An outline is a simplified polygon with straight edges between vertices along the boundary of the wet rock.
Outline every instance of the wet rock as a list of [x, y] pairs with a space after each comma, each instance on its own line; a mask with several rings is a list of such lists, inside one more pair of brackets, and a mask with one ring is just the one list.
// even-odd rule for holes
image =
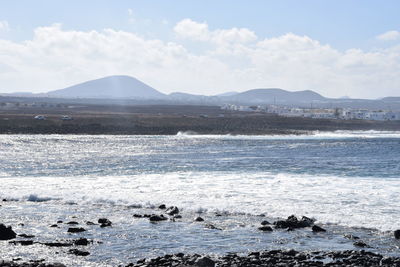
[[32, 245], [35, 243], [31, 240], [22, 240], [18, 241], [11, 241], [9, 242], [10, 244], [19, 245], [17, 244], [24, 246]]
[[76, 249], [70, 249], [69, 252], [69, 254], [72, 254], [78, 256], [87, 256], [91, 254], [89, 252]]
[[75, 228], [76, 227], [70, 227], [67, 232], [70, 233], [78, 233], [86, 231], [84, 228], [79, 227]]
[[58, 220], [57, 223], [58, 224], [60, 224], [64, 222], [62, 220]]
[[326, 232], [326, 230], [321, 227], [320, 227], [316, 225], [315, 224], [312, 228], [312, 230], [314, 233], [319, 232]]
[[394, 236], [396, 239], [400, 239], [400, 230], [395, 230], [394, 232]]
[[106, 218], [100, 218], [99, 220], [98, 218], [98, 223], [101, 224], [100, 227], [108, 227], [112, 225], [112, 222]]
[[180, 215], [176, 215], [172, 218], [175, 219], [182, 219], [182, 216]]
[[217, 227], [212, 224], [206, 224], [204, 227], [208, 229], [218, 230], [222, 230], [222, 229]]
[[367, 244], [362, 241], [357, 241], [352, 244], [357, 247], [361, 247], [364, 248], [369, 247]]
[[72, 243], [68, 243], [54, 242], [46, 242], [44, 243], [40, 243], [40, 244], [51, 247], [68, 247], [73, 245]]
[[53, 228], [57, 228], [60, 227], [56, 224], [53, 224], [49, 226]]
[[91, 242], [87, 239], [85, 238], [81, 238], [73, 241], [75, 245], [86, 246]]
[[261, 222], [261, 225], [266, 226], [264, 225], [268, 225], [271, 223], [266, 220], [265, 220]]
[[269, 226], [261, 226], [263, 227], [259, 227], [258, 230], [266, 232], [271, 232], [274, 230]]
[[143, 218], [143, 215], [139, 214], [134, 214], [133, 217], [136, 218]]
[[168, 209], [166, 209], [165, 213], [169, 215], [175, 215], [179, 213], [179, 209], [175, 206], [173, 206], [169, 207]]
[[207, 257], [202, 257], [198, 259], [195, 262], [195, 266], [202, 267], [213, 267], [215, 266], [215, 262], [209, 258]]
[[150, 216], [149, 220], [152, 222], [164, 221], [168, 219], [162, 215], [153, 215], [151, 216]]
[[355, 236], [351, 234], [347, 234], [343, 236], [346, 238], [352, 240], [356, 240], [361, 239], [357, 236]]
[[196, 222], [202, 222], [205, 220], [201, 217], [197, 217], [193, 220]]
[[88, 222], [87, 220], [86, 225], [98, 225], [96, 223], [89, 221]]
[[34, 238], [35, 236], [34, 235], [20, 234], [17, 236], [24, 238]]
[[164, 204], [162, 204], [157, 208], [162, 209], [166, 209], [166, 205]]
[[275, 228], [279, 228], [284, 229], [289, 228], [293, 229], [309, 227], [313, 226], [314, 220], [305, 216], [303, 216], [301, 220], [298, 220], [298, 218], [296, 216], [292, 215], [285, 220], [281, 220], [274, 222]]
[[16, 238], [16, 233], [13, 231], [11, 226], [8, 226], [8, 227], [3, 224], [0, 224], [0, 240], [8, 240]]
[[67, 222], [66, 224], [71, 225], [78, 225], [79, 223], [75, 221], [69, 221], [71, 222]]

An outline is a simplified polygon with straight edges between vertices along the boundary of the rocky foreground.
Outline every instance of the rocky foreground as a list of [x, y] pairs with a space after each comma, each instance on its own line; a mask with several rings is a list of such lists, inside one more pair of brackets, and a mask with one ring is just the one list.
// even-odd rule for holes
[[[390, 257], [363, 250], [325, 251], [269, 250], [267, 251], [257, 251], [246, 254], [240, 253], [229, 253], [225, 255], [209, 255], [187, 254], [181, 253], [164, 255], [156, 258], [143, 259], [130, 263], [125, 263], [125, 266], [193, 266], [203, 267], [224, 266], [400, 266], [400, 257]], [[32, 240], [35, 236], [22, 233], [17, 234], [11, 227], [0, 223], [0, 242], [7, 242], [11, 245], [29, 246], [35, 244], [46, 246], [50, 249], [65, 248], [67, 253], [72, 257], [84, 257], [92, 254], [84, 248], [95, 241], [83, 237], [65, 240], [56, 240], [52, 242], [41, 242]], [[300, 218], [292, 215], [285, 219], [277, 220], [271, 223], [266, 220], [262, 220], [257, 230], [261, 232], [286, 231], [294, 231], [300, 228], [309, 228], [313, 233], [323, 233], [327, 231], [320, 226], [314, 224], [315, 220], [304, 216]], [[156, 209], [161, 211], [157, 214], [133, 214], [133, 219], [145, 219], [152, 223], [160, 223], [173, 222], [182, 218], [179, 208], [175, 206], [168, 207], [163, 204]], [[63, 224], [67, 225], [67, 232], [73, 235], [77, 233], [84, 233], [87, 226], [96, 226], [102, 228], [108, 228], [113, 227], [113, 223], [107, 218], [100, 218], [96, 222], [86, 221], [86, 226], [82, 228], [77, 221], [64, 222], [60, 220], [48, 227], [58, 227]], [[0, 266], [17, 267], [62, 267], [67, 265], [60, 263], [49, 263], [42, 259], [36, 259], [28, 261], [18, 258], [3, 261], [0, 257]], [[345, 238], [352, 240], [354, 247], [361, 249], [371, 247], [356, 236], [346, 234]], [[223, 230], [207, 222], [204, 227], [217, 230]], [[400, 239], [400, 229], [393, 233], [395, 239]], [[204, 218], [196, 217], [193, 222], [204, 222]]]

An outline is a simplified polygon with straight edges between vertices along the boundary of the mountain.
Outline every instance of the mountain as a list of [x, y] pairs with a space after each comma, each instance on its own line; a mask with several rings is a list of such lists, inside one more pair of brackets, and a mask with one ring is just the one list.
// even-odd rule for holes
[[381, 99], [382, 101], [391, 102], [400, 102], [400, 97], [386, 97]]
[[282, 104], [283, 103], [308, 103], [314, 101], [326, 101], [327, 99], [319, 94], [311, 90], [291, 92], [276, 88], [271, 88], [267, 89], [254, 89], [250, 90], [230, 96], [222, 97], [221, 98], [227, 101], [231, 101], [245, 103], [255, 103], [253, 104], [263, 103], [267, 104], [276, 103]]
[[109, 76], [102, 78], [89, 81], [66, 88], [48, 92], [47, 95], [50, 97], [77, 98], [96, 98], [139, 99], [163, 99], [167, 96], [138, 80], [129, 76]]

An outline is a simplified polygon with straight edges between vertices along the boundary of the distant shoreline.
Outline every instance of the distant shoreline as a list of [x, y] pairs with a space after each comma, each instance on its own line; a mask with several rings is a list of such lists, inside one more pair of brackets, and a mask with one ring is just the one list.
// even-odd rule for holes
[[[85, 106], [72, 109], [62, 108], [43, 108], [31, 109], [23, 108], [15, 110], [0, 110], [0, 134], [70, 134], [93, 135], [176, 135], [180, 132], [193, 132], [200, 135], [291, 135], [308, 134], [313, 131], [330, 132], [341, 130], [366, 130], [389, 131], [400, 131], [400, 121], [376, 121], [354, 120], [318, 119], [295, 117], [283, 117], [272, 114], [262, 113], [222, 111], [219, 107], [213, 106]], [[42, 121], [33, 118], [39, 114], [46, 118]], [[71, 120], [62, 120], [62, 116], [70, 116]]]

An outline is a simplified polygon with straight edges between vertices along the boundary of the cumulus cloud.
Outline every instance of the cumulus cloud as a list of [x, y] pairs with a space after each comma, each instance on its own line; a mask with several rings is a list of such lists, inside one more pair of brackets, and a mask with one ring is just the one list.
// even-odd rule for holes
[[179, 36], [185, 38], [201, 41], [208, 41], [219, 44], [232, 43], [245, 43], [254, 41], [258, 38], [255, 33], [245, 28], [219, 29], [212, 31], [210, 31], [207, 23], [202, 23], [196, 22], [190, 19], [184, 19], [176, 24], [174, 28], [175, 33]]
[[399, 31], [391, 30], [393, 31], [389, 31], [377, 36], [376, 38], [381, 41], [391, 41], [395, 40], [400, 39], [400, 33]]
[[7, 21], [0, 21], [0, 32], [3, 31], [9, 31], [10, 27], [9, 29], [9, 25]]
[[[331, 97], [346, 95], [354, 97], [379, 97], [387, 95], [398, 95], [400, 82], [400, 46], [365, 51], [358, 49], [352, 49], [341, 51], [310, 37], [288, 33], [281, 36], [261, 39], [249, 30], [235, 28], [210, 30], [207, 24], [187, 20], [177, 24], [173, 30], [181, 37], [171, 42], [146, 38], [134, 33], [110, 29], [99, 31], [81, 31], [63, 30], [60, 24], [36, 28], [32, 39], [21, 42], [0, 40], [0, 61], [6, 68], [0, 72], [0, 87], [2, 92], [21, 91], [31, 91], [42, 92], [62, 88], [76, 83], [109, 75], [131, 75], [165, 93], [176, 91], [204, 94], [215, 94], [227, 91], [260, 88], [277, 87], [290, 90], [303, 90], [310, 89]], [[202, 50], [192, 51], [191, 46], [180, 44], [182, 37], [201, 42], [209, 42], [213, 45]]]

